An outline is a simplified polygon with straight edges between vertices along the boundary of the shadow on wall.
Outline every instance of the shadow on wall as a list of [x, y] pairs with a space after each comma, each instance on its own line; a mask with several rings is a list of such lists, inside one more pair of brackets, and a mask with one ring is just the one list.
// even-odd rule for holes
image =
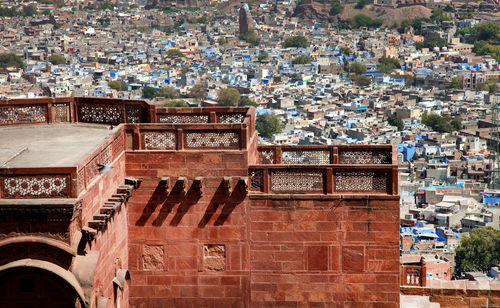
[[[144, 208], [141, 216], [135, 223], [136, 226], [144, 226], [149, 218], [160, 205], [161, 207], [159, 213], [152, 223], [153, 226], [161, 226], [177, 204], [179, 204], [176, 212], [170, 223], [171, 226], [178, 226], [184, 216], [192, 206], [198, 203], [202, 195], [200, 189], [194, 183], [186, 192], [181, 182], [176, 183], [168, 194], [163, 186], [159, 183]], [[231, 193], [222, 181], [215, 192], [202, 218], [198, 224], [198, 228], [204, 228], [222, 204], [223, 206], [221, 212], [214, 223], [214, 225], [223, 225], [236, 207], [239, 204], [246, 198], [247, 192], [244, 182], [239, 181]]]

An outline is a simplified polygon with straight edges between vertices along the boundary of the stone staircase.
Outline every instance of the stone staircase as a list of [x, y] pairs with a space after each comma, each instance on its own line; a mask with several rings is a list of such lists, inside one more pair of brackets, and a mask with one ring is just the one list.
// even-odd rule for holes
[[131, 194], [133, 190], [137, 188], [140, 184], [139, 180], [131, 178], [126, 178], [124, 185], [119, 185], [115, 193], [100, 207], [99, 212], [93, 215], [93, 219], [88, 221], [87, 226], [84, 227], [85, 231], [90, 234], [95, 236], [98, 231], [105, 229], [106, 225], [116, 212], [119, 212], [123, 203], [127, 201]]

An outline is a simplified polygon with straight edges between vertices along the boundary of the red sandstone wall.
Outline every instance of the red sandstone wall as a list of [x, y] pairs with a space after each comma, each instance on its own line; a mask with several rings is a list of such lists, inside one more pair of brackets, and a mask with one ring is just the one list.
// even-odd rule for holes
[[[242, 176], [247, 174], [247, 153], [238, 151], [212, 152], [193, 151], [187, 152], [166, 152], [153, 153], [127, 153], [127, 175], [150, 178], [143, 181], [139, 189], [135, 191], [128, 203], [129, 257], [129, 269], [131, 274], [130, 307], [209, 307], [212, 303], [218, 307], [245, 306], [249, 300], [248, 250], [245, 197], [238, 188], [228, 197], [221, 185], [223, 176]], [[189, 177], [185, 193], [173, 188], [177, 176]], [[200, 196], [197, 190], [191, 187], [192, 177], [203, 176], [203, 194]], [[167, 193], [159, 184], [159, 177], [173, 176]]]
[[224, 176], [246, 176], [248, 172], [248, 153], [236, 150], [232, 151], [201, 151], [158, 151], [154, 152], [148, 151], [136, 151], [127, 153], [126, 172], [127, 176], [142, 178], [177, 177], [195, 177], [199, 176], [206, 177], [217, 177], [221, 179]]
[[[116, 213], [107, 224], [104, 232], [102, 232], [92, 246], [92, 250], [99, 250], [100, 252], [94, 279], [92, 295], [93, 306], [94, 308], [96, 299], [102, 296], [109, 298], [109, 302], [115, 303], [112, 307], [118, 307], [122, 308], [129, 307], [128, 300], [129, 282], [126, 283], [123, 291], [115, 287], [112, 281], [119, 268], [127, 269], [128, 260], [127, 215], [127, 207], [122, 205], [120, 212]], [[117, 301], [121, 301], [121, 306], [117, 306]]]
[[[243, 152], [145, 152], [126, 153], [127, 175], [146, 178], [128, 201], [129, 267], [131, 274], [130, 307], [277, 307], [294, 307], [305, 302], [327, 307], [399, 307], [399, 202], [397, 196], [382, 196], [364, 200], [332, 197], [328, 200], [295, 199], [269, 200], [269, 196], [259, 199], [242, 194], [243, 189], [236, 187], [230, 196], [226, 196], [221, 185], [223, 176], [241, 176], [247, 173], [247, 154]], [[187, 193], [173, 190], [174, 179], [179, 176], [188, 176]], [[204, 175], [203, 192], [201, 196], [191, 187], [192, 178]], [[172, 177], [167, 193], [159, 184], [159, 177]]]
[[[128, 259], [127, 232], [127, 211], [126, 204], [122, 204], [120, 211], [114, 214], [112, 218], [107, 223], [105, 228], [97, 233], [96, 240], [91, 242], [87, 249], [88, 250], [100, 252], [95, 273], [94, 282], [92, 289], [91, 307], [96, 307], [96, 301], [100, 296], [110, 298], [109, 303], [115, 302], [115, 292], [119, 298], [123, 307], [128, 307], [128, 284], [123, 292], [120, 290], [114, 290], [112, 281], [118, 269], [121, 268], [127, 269]], [[116, 192], [117, 187], [124, 184], [125, 174], [125, 155], [124, 153], [111, 163], [114, 168], [109, 172], [94, 180], [80, 199], [82, 203], [82, 226], [86, 226], [88, 221], [93, 219], [93, 215], [99, 213], [99, 209], [109, 197]]]
[[108, 198], [110, 198], [112, 194], [116, 193], [116, 190], [119, 185], [123, 185], [125, 180], [125, 155], [124, 153], [112, 162], [113, 169], [107, 173], [100, 176], [93, 181], [84, 193], [80, 200], [82, 203], [82, 225], [85, 226], [89, 220], [93, 220], [93, 215], [98, 213], [100, 208]]
[[251, 299], [253, 306], [259, 307], [266, 303], [272, 306], [278, 304], [293, 307], [302, 302], [328, 303], [327, 307], [370, 307], [374, 304], [378, 307], [399, 307], [399, 287], [398, 200], [391, 200], [331, 200], [327, 201], [311, 200], [252, 200], [249, 204]]

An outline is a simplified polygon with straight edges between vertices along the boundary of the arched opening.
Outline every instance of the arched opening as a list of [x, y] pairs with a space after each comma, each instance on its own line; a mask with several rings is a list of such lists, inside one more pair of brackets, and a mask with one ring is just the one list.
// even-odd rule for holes
[[78, 307], [85, 307], [83, 292], [75, 277], [71, 273], [56, 265], [45, 261], [28, 259], [24, 259], [9, 263], [0, 267], [0, 307], [4, 308], [44, 308], [53, 307], [57, 308]]
[[22, 268], [18, 267], [4, 271], [0, 273], [0, 307], [11, 308], [23, 308], [74, 307], [78, 300], [78, 296], [74, 289], [65, 281], [56, 275], [47, 271], [37, 268]]

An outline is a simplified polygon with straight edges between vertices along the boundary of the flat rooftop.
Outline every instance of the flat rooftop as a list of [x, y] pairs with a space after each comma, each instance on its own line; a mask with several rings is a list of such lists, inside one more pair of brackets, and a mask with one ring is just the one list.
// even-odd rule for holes
[[12, 167], [52, 167], [75, 166], [78, 161], [83, 158], [90, 152], [104, 142], [105, 139], [117, 130], [116, 126], [112, 131], [108, 125], [71, 123], [63, 124], [49, 124], [0, 126], [0, 168]]

